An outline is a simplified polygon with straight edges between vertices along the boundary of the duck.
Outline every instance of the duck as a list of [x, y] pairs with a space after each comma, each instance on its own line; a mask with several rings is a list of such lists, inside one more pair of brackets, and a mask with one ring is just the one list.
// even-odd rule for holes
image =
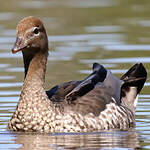
[[92, 73], [82, 80], [65, 82], [59, 85], [57, 85], [46, 91], [44, 87], [45, 81], [45, 77], [49, 46], [48, 45], [48, 37], [44, 26], [41, 20], [33, 16], [29, 16], [20, 21], [17, 26], [17, 37], [12, 52], [14, 54], [20, 51], [22, 52], [25, 72], [23, 85], [18, 104], [8, 124], [8, 128], [10, 131], [29, 132], [42, 132], [46, 133], [61, 132], [93, 132], [101, 130], [109, 130], [114, 129], [127, 130], [130, 128], [135, 126], [135, 114], [138, 95], [142, 89], [146, 81], [147, 75], [146, 69], [142, 63], [138, 63], [134, 65], [120, 78], [113, 75], [110, 70], [107, 70], [103, 65], [96, 63], [93, 64]]

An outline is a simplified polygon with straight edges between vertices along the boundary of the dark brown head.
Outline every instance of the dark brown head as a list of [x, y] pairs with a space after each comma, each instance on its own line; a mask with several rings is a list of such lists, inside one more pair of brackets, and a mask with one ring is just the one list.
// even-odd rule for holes
[[43, 52], [48, 50], [48, 41], [46, 32], [42, 22], [39, 19], [32, 16], [29, 16], [20, 21], [17, 26], [17, 38], [14, 46], [12, 50], [12, 53], [17, 53], [19, 51], [24, 51], [22, 52], [30, 55], [31, 54], [35, 55], [34, 54], [40, 51]]

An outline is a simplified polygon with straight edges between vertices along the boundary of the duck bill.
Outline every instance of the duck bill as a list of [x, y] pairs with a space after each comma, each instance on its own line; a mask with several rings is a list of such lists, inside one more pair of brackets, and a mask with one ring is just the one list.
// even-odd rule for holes
[[24, 43], [22, 39], [17, 37], [16, 41], [13, 48], [12, 49], [12, 53], [14, 54], [22, 50], [27, 47], [25, 43]]

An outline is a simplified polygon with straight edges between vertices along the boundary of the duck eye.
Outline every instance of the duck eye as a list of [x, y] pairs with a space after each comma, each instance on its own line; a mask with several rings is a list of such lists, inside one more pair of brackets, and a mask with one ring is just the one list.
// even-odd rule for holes
[[36, 27], [33, 32], [35, 33], [33, 34], [38, 34], [39, 32], [39, 31]]

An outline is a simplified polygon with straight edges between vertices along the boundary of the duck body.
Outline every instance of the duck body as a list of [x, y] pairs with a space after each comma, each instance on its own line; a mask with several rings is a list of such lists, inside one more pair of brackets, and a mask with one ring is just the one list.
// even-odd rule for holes
[[55, 132], [88, 132], [106, 129], [128, 129], [135, 125], [135, 111], [136, 105], [135, 101], [145, 82], [147, 74], [143, 64], [136, 64], [120, 79], [112, 75], [112, 73], [101, 65], [97, 63], [93, 64], [93, 71], [86, 79], [79, 81], [70, 81], [54, 87], [50, 90], [45, 92], [44, 85], [47, 59], [48, 55], [48, 42], [45, 29], [41, 21], [34, 17], [27, 17], [20, 22], [17, 27], [17, 39], [14, 47], [12, 51], [15, 53], [21, 50], [23, 55], [25, 71], [25, 76], [24, 83], [18, 104], [16, 109], [8, 125], [8, 128], [13, 131], [36, 132], [44, 132], [48, 133]]

